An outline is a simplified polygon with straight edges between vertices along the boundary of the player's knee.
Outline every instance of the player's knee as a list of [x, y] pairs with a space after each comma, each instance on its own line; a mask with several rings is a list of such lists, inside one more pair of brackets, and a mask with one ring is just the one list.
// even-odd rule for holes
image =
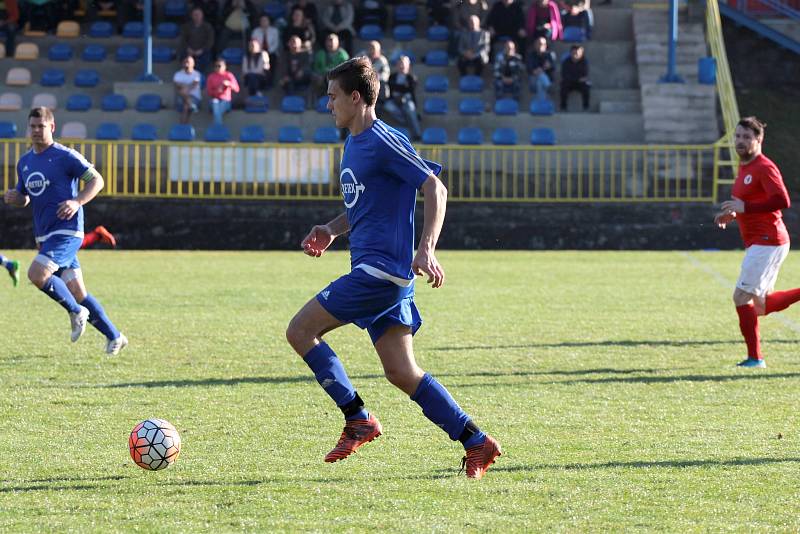
[[410, 395], [415, 390], [419, 380], [419, 378], [412, 368], [399, 367], [395, 368], [384, 368], [384, 374], [386, 378], [391, 384]]
[[41, 289], [44, 285], [50, 275], [48, 272], [40, 267], [35, 263], [33, 263], [28, 270], [27, 274], [28, 278], [32, 284]]
[[288, 324], [285, 334], [288, 342], [302, 357], [301, 349], [314, 337], [308, 334], [296, 316]]

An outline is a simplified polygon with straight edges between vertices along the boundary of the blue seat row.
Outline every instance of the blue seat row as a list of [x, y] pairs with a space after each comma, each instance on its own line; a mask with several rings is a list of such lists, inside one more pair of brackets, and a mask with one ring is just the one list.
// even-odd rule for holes
[[[402, 24], [399, 24], [392, 29], [393, 38], [399, 42], [407, 42], [415, 40], [417, 36], [415, 27], [408, 21], [396, 20]], [[382, 40], [384, 37], [384, 33], [381, 27], [376, 24], [366, 24], [361, 27], [358, 37], [362, 40], [368, 41], [373, 40]], [[426, 36], [427, 40], [435, 42], [448, 42], [450, 35], [449, 29], [445, 26], [432, 26], [427, 29]], [[412, 7], [416, 8], [416, 6], [397, 6], [400, 7]]]
[[[484, 143], [483, 133], [481, 129], [476, 127], [466, 127], [460, 129], [457, 136], [457, 142], [461, 145], [479, 145]], [[491, 140], [493, 145], [515, 145], [518, 143], [517, 134], [514, 129], [505, 127], [495, 129], [492, 133]], [[531, 131], [530, 142], [534, 145], [554, 145], [556, 141], [554, 131], [549, 128], [536, 128]], [[440, 127], [430, 127], [423, 130], [422, 142], [426, 144], [447, 144], [448, 141], [445, 129]]]
[[[135, 62], [141, 60], [143, 56], [141, 50], [137, 45], [125, 44], [117, 48], [114, 55], [115, 62]], [[48, 48], [48, 60], [53, 61], [71, 61], [74, 55], [74, 48], [66, 43], [57, 43]], [[104, 46], [96, 44], [88, 44], [80, 55], [82, 60], [88, 62], [100, 62], [105, 61], [108, 52]], [[161, 45], [152, 47], [153, 61], [157, 63], [168, 63], [174, 61], [177, 54], [177, 49], [168, 46]], [[222, 54], [229, 63], [241, 64], [242, 53], [240, 49], [226, 49]]]
[[[116, 32], [112, 23], [108, 21], [102, 20], [91, 23], [89, 28], [88, 35], [93, 38], [109, 38], [114, 36]], [[177, 38], [179, 34], [179, 26], [174, 22], [163, 22], [156, 25], [154, 35], [156, 38], [171, 39]], [[128, 38], [134, 38], [139, 39], [143, 37], [145, 28], [143, 22], [134, 21], [126, 23], [123, 27], [122, 36]]]

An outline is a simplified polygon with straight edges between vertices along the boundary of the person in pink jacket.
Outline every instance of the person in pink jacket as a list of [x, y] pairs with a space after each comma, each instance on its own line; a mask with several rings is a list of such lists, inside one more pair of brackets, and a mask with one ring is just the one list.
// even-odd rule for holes
[[544, 37], [552, 41], [560, 40], [563, 33], [563, 29], [558, 4], [553, 0], [535, 0], [528, 10], [526, 25], [526, 30], [528, 38], [532, 41], [539, 37]]
[[211, 109], [214, 116], [214, 122], [217, 124], [222, 124], [222, 118], [224, 114], [231, 110], [232, 97], [232, 93], [238, 93], [240, 89], [238, 82], [233, 73], [227, 71], [225, 59], [217, 59], [214, 63], [214, 72], [209, 75], [206, 82], [206, 90], [210, 99]]

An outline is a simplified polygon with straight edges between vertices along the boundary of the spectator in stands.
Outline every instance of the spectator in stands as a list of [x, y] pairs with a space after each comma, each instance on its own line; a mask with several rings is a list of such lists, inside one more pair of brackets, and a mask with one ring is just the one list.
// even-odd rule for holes
[[354, 17], [354, 9], [352, 3], [348, 0], [333, 0], [333, 2], [326, 7], [322, 15], [322, 26], [326, 33], [336, 33], [343, 47], [348, 53], [352, 53], [353, 38], [355, 31], [353, 27]]
[[214, 28], [216, 28], [218, 24], [220, 5], [219, 0], [192, 0], [192, 8], [200, 8], [203, 12], [205, 22], [206, 21]]
[[492, 52], [499, 43], [510, 39], [514, 41], [518, 50], [524, 50], [526, 37], [525, 26], [525, 19], [522, 4], [514, 0], [498, 0], [491, 8], [487, 17], [486, 25], [492, 37]]
[[338, 37], [335, 33], [331, 33], [326, 37], [325, 44], [325, 48], [318, 51], [315, 53], [312, 69], [312, 79], [313, 95], [315, 98], [327, 93], [327, 74], [329, 70], [349, 59], [349, 54], [340, 46]]
[[396, 62], [396, 70], [390, 76], [388, 80], [389, 96], [384, 104], [384, 108], [397, 122], [407, 125], [411, 130], [413, 141], [421, 139], [422, 132], [416, 103], [415, 92], [417, 84], [417, 78], [411, 71], [411, 62], [408, 56], [402, 55]]
[[320, 34], [320, 21], [316, 4], [316, 2], [310, 2], [307, 0], [297, 0], [292, 6], [291, 11], [297, 8], [301, 9], [303, 11], [305, 19], [309, 21], [316, 34]]
[[539, 37], [535, 39], [533, 48], [528, 55], [527, 65], [530, 78], [530, 83], [531, 91], [536, 91], [536, 98], [540, 100], [547, 99], [547, 95], [554, 79], [557, 60], [555, 52], [548, 48], [548, 40], [544, 37]]
[[212, 58], [212, 52], [214, 47], [215, 37], [213, 26], [204, 20], [204, 11], [199, 7], [194, 7], [190, 13], [191, 20], [184, 24], [181, 30], [180, 45], [181, 57], [191, 56], [194, 58], [196, 67], [201, 73], [206, 70]]
[[248, 52], [243, 56], [242, 71], [244, 84], [247, 87], [249, 96], [263, 96], [261, 92], [268, 89], [272, 86], [273, 70], [270, 61], [270, 57], [267, 51], [262, 49], [260, 42], [256, 39], [251, 39], [248, 44]]
[[555, 0], [535, 0], [528, 10], [527, 17], [526, 28], [528, 36], [532, 39], [540, 37], [544, 37], [553, 41], [560, 40], [563, 32], [559, 9]]
[[362, 51], [356, 56], [366, 56], [371, 62], [380, 83], [377, 106], [381, 107], [389, 95], [388, 81], [390, 74], [390, 66], [386, 57], [382, 54], [381, 43], [378, 41], [370, 41], [366, 51]]
[[181, 113], [179, 121], [183, 124], [188, 124], [191, 114], [198, 111], [202, 97], [201, 92], [201, 74], [195, 68], [195, 62], [193, 56], [188, 56], [183, 59], [183, 68], [179, 70], [174, 74], [173, 79], [176, 95], [175, 103], [177, 110]]
[[468, 74], [471, 68], [473, 74], [481, 76], [484, 67], [489, 61], [489, 56], [491, 45], [491, 39], [489, 32], [480, 28], [480, 18], [476, 15], [470, 16], [470, 26], [466, 30], [461, 32], [458, 47], [458, 68], [461, 76]]
[[288, 38], [288, 52], [284, 62], [285, 68], [285, 73], [281, 80], [280, 85], [288, 95], [293, 95], [304, 92], [308, 89], [311, 82], [311, 55], [309, 51], [303, 49], [300, 37], [295, 35]]
[[511, 94], [512, 98], [518, 101], [520, 94], [522, 77], [525, 69], [522, 57], [516, 53], [516, 43], [512, 40], [504, 42], [504, 51], [496, 56], [494, 67], [494, 78], [496, 99], [502, 98], [504, 94]]
[[359, 29], [366, 24], [374, 24], [384, 29], [386, 28], [386, 23], [388, 16], [387, 8], [382, 0], [360, 0], [356, 6], [356, 27]]
[[18, 5], [20, 12], [20, 26], [24, 27], [28, 23], [31, 30], [50, 32], [54, 31], [59, 20], [59, 7], [55, 0], [22, 0]]
[[478, 16], [482, 28], [486, 22], [487, 16], [489, 12], [489, 7], [485, 0], [459, 0], [455, 12], [453, 21], [455, 31], [467, 30], [471, 27], [470, 18], [473, 16]]
[[311, 54], [316, 40], [316, 34], [312, 24], [305, 16], [303, 10], [299, 7], [292, 9], [290, 22], [284, 31], [284, 39], [288, 42], [291, 37], [296, 36], [300, 38], [301, 42], [301, 48]]
[[217, 52], [218, 54], [227, 47], [231, 38], [238, 39], [238, 43], [243, 49], [243, 44], [247, 38], [257, 16], [257, 10], [251, 0], [227, 0], [223, 8], [221, 15], [221, 26], [218, 31], [216, 41]]
[[561, 19], [563, 27], [576, 27], [581, 28], [586, 39], [591, 39], [592, 30], [594, 21], [592, 11], [588, 8], [583, 0], [572, 0], [575, 2], [568, 5], [568, 8], [563, 11], [561, 15]]
[[15, 49], [15, 41], [16, 33], [19, 27], [20, 14], [17, 0], [5, 0], [0, 8], [0, 31], [4, 31], [6, 35], [5, 42], [6, 54], [11, 55]]
[[206, 84], [206, 90], [210, 100], [210, 105], [214, 118], [215, 124], [222, 124], [223, 115], [231, 110], [232, 104], [232, 93], [238, 93], [240, 89], [235, 76], [227, 70], [226, 61], [220, 58], [214, 62], [214, 72], [209, 75]]
[[278, 64], [278, 57], [281, 51], [281, 46], [279, 30], [273, 26], [270, 17], [265, 14], [261, 14], [259, 21], [259, 26], [254, 29], [250, 38], [258, 40], [262, 49], [268, 52], [270, 59], [270, 64], [274, 73], [274, 70]]
[[580, 45], [572, 45], [570, 51], [570, 56], [566, 58], [562, 64], [561, 72], [560, 105], [562, 111], [567, 111], [567, 99], [570, 92], [577, 91], [581, 93], [582, 97], [583, 111], [589, 110], [590, 95], [589, 66], [584, 54], [584, 47]]

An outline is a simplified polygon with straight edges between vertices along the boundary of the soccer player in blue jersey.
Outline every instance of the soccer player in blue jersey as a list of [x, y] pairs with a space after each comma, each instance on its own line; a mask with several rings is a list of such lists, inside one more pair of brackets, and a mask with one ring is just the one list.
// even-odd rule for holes
[[6, 269], [8, 273], [12, 280], [14, 287], [18, 286], [19, 278], [19, 263], [17, 260], [13, 260], [1, 254], [0, 255], [0, 266]]
[[[85, 331], [87, 320], [106, 337], [106, 353], [116, 355], [128, 344], [128, 340], [111, 322], [97, 299], [87, 292], [77, 257], [83, 238], [83, 205], [92, 200], [104, 186], [104, 180], [97, 170], [79, 153], [54, 141], [55, 122], [52, 110], [38, 106], [30, 111], [27, 119], [33, 147], [19, 159], [17, 166], [18, 183], [16, 188], [8, 190], [4, 196], [5, 203], [19, 208], [32, 204], [35, 238], [40, 250], [28, 269], [28, 277], [33, 284], [68, 311], [71, 324], [71, 341], [76, 342]], [[78, 180], [85, 182], [83, 189], [78, 191]]]
[[[436, 175], [442, 170], [440, 165], [421, 159], [403, 135], [376, 118], [375, 106], [380, 84], [368, 58], [358, 57], [345, 62], [328, 72], [329, 105], [337, 127], [349, 129], [341, 161], [340, 182], [346, 211], [327, 224], [314, 226], [302, 243], [305, 254], [320, 257], [338, 236], [350, 232], [351, 272], [334, 281], [303, 306], [290, 322], [286, 333], [289, 343], [311, 369], [319, 383], [345, 415], [345, 426], [337, 445], [325, 458], [326, 463], [344, 459], [362, 445], [381, 435], [383, 428], [373, 413], [368, 412], [346, 373], [342, 363], [332, 349], [322, 338], [328, 332], [350, 322], [368, 331], [389, 381], [405, 393], [422, 408], [423, 414], [466, 448], [464, 463], [467, 477], [480, 479], [501, 452], [499, 444], [476, 426], [441, 384], [417, 365], [413, 354], [412, 337], [423, 322], [414, 302], [414, 275], [425, 275], [434, 288], [442, 287], [446, 274], [433, 253], [444, 221], [447, 191]], [[418, 249], [414, 255], [414, 212], [418, 189], [424, 194], [424, 224]]]

